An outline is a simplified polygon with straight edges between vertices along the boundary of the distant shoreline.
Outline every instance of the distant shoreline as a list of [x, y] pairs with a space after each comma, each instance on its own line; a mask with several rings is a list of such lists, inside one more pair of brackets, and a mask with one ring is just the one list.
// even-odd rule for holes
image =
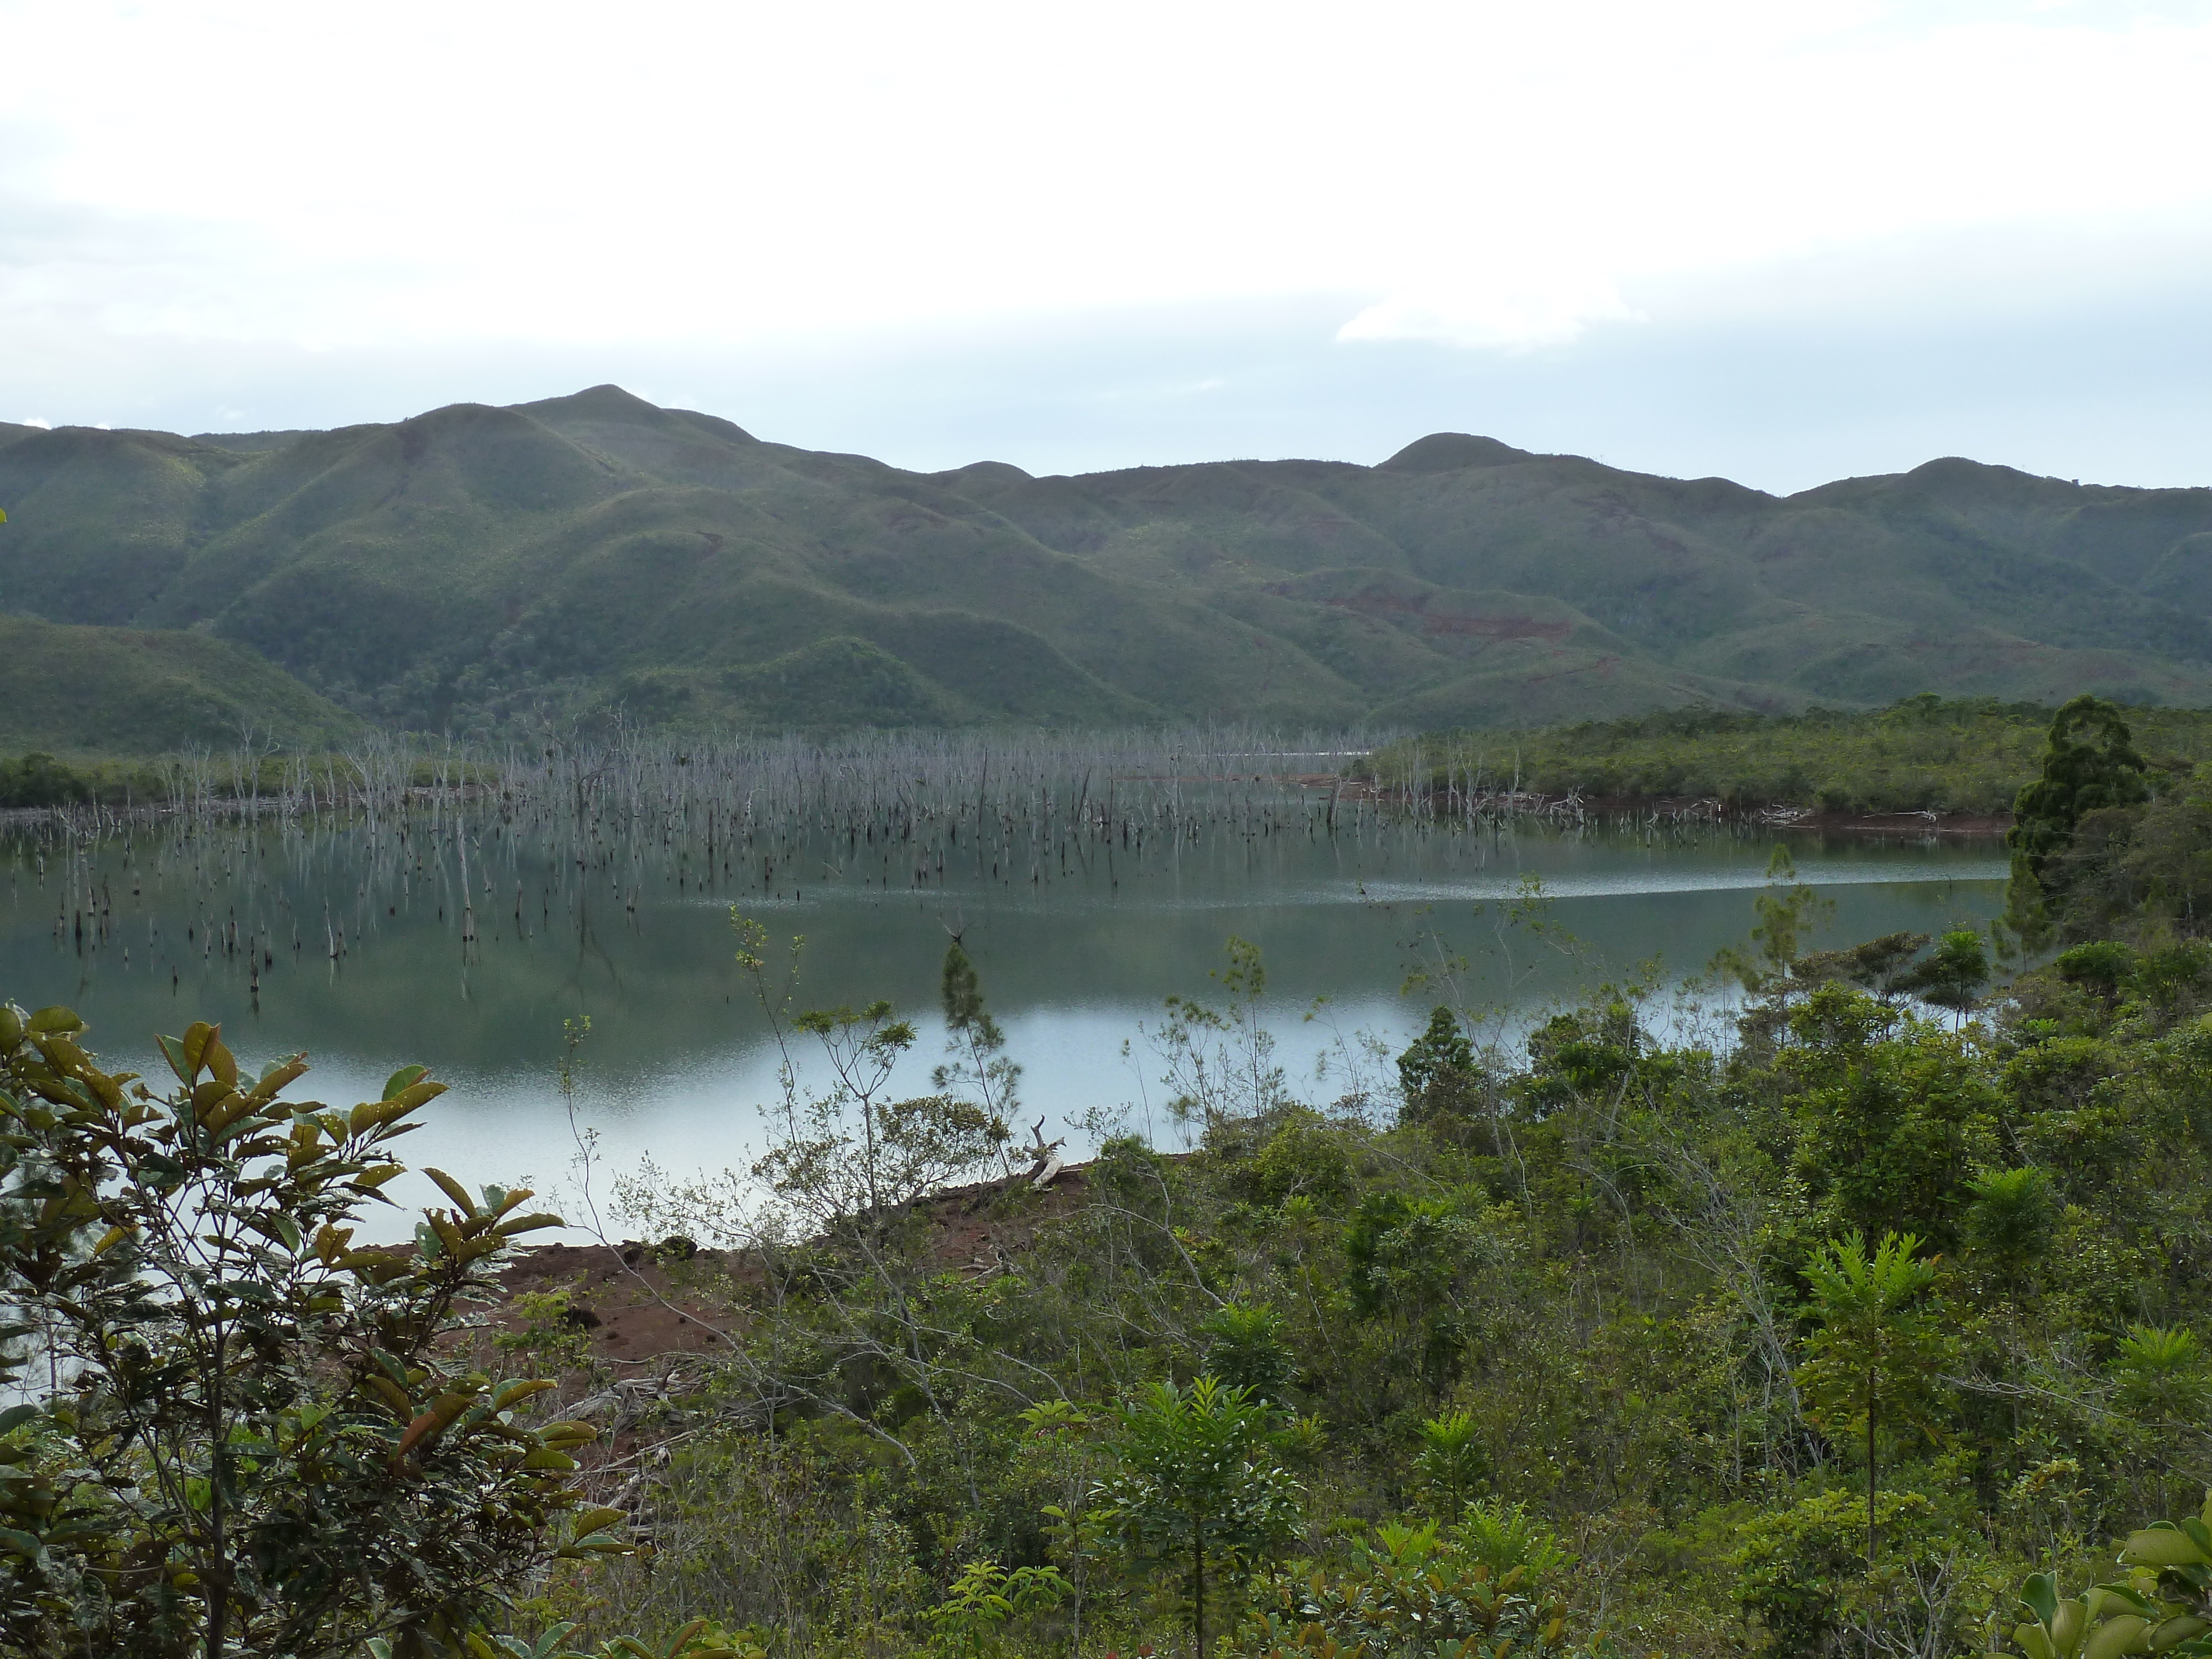
[[1759, 823], [1777, 829], [1882, 836], [2001, 837], [2012, 827], [2012, 815], [1923, 811], [1863, 813], [1827, 810], [1785, 802], [1734, 805], [1711, 798], [1669, 797], [1582, 797], [1580, 804], [1585, 812], [1616, 815], [1639, 813], [1669, 819], [1705, 818]]

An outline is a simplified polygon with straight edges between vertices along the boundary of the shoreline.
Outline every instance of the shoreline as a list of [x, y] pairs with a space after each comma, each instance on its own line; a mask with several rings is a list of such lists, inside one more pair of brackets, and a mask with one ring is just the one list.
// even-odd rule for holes
[[[571, 1297], [567, 1328], [585, 1340], [593, 1360], [610, 1366], [663, 1370], [721, 1346], [724, 1331], [743, 1329], [742, 1316], [732, 1322], [724, 1293], [702, 1292], [697, 1276], [742, 1284], [758, 1281], [759, 1270], [750, 1249], [704, 1247], [682, 1238], [651, 1243], [627, 1238], [616, 1242], [519, 1243], [490, 1276], [504, 1295], [492, 1308], [493, 1322], [510, 1333], [522, 1329], [518, 1306], [521, 1296], [568, 1290]], [[1057, 1167], [1042, 1188], [1024, 1171], [924, 1194], [911, 1207], [927, 1231], [927, 1254], [938, 1269], [977, 1283], [1009, 1273], [1041, 1225], [1064, 1218], [1079, 1206], [1088, 1192], [1091, 1161]]]
[[1883, 812], [1838, 811], [1784, 802], [1737, 805], [1711, 798], [1670, 797], [1577, 797], [1583, 811], [1616, 816], [1638, 815], [1665, 820], [1741, 821], [1777, 829], [1836, 833], [1905, 836], [1948, 836], [1999, 838], [2012, 827], [2013, 815], [1918, 810]]

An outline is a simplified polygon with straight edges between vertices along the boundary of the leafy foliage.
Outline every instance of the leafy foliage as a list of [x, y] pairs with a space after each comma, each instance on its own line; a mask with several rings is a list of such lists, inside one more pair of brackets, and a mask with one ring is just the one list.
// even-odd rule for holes
[[1442, 1005], [1433, 1009], [1425, 1029], [1397, 1059], [1397, 1072], [1407, 1115], [1413, 1119], [1436, 1119], [1467, 1115], [1479, 1085], [1479, 1072], [1474, 1048], [1453, 1009]]
[[976, 969], [957, 938], [949, 943], [941, 973], [941, 1000], [947, 1030], [947, 1062], [933, 1068], [933, 1085], [942, 1096], [968, 1090], [992, 1123], [1008, 1125], [1019, 1109], [1018, 1088], [1022, 1068], [1006, 1054], [1005, 1034], [986, 1005]]
[[1434, 1522], [1417, 1526], [1384, 1524], [1355, 1545], [1348, 1561], [1333, 1567], [1301, 1561], [1272, 1579], [1260, 1595], [1255, 1614], [1239, 1630], [1236, 1650], [1243, 1655], [1324, 1659], [1364, 1653], [1376, 1659], [1504, 1659], [1508, 1653], [1539, 1656], [1567, 1652], [1565, 1610], [1534, 1589], [1528, 1569], [1516, 1565], [1499, 1574], [1454, 1540], [1440, 1538]]
[[2055, 884], [2051, 872], [2051, 860], [2069, 844], [2082, 819], [2093, 812], [2137, 804], [2148, 795], [2144, 761], [2133, 747], [2129, 726], [2115, 707], [2094, 696], [2083, 696], [2067, 703], [2053, 716], [2038, 780], [2024, 787], [2014, 803], [2014, 822], [2006, 838], [2032, 876], [2049, 891]]
[[1185, 1569], [1195, 1652], [1205, 1654], [1209, 1566], [1218, 1573], [1251, 1564], [1267, 1548], [1289, 1537], [1296, 1518], [1298, 1488], [1273, 1449], [1275, 1413], [1248, 1391], [1201, 1375], [1185, 1389], [1163, 1381], [1121, 1406], [1110, 1448], [1120, 1470], [1102, 1489], [1102, 1510], [1130, 1555], [1172, 1572]]
[[[1194, 1102], [1188, 1151], [1153, 1148], [1099, 1114], [1096, 1155], [1041, 1189], [1022, 1177], [951, 1188], [952, 1165], [872, 1218], [854, 1193], [860, 1097], [831, 1060], [897, 1023], [890, 1010], [795, 1023], [847, 1142], [775, 1196], [640, 1177], [623, 1190], [649, 1228], [727, 1245], [667, 1267], [686, 1316], [711, 1322], [713, 1344], [606, 1481], [629, 1486], [660, 1553], [562, 1571], [532, 1611], [659, 1643], [704, 1613], [785, 1659], [854, 1653], [1187, 1651], [1194, 1638], [1251, 1652], [1605, 1648], [1638, 1656], [1950, 1654], [2015, 1622], [2011, 1588], [2039, 1569], [2072, 1584], [2109, 1575], [2105, 1540], [2211, 1479], [2212, 1319], [2212, 948], [2166, 928], [2087, 940], [1953, 1009], [1927, 996], [1917, 935], [1817, 951], [1779, 872], [1746, 952], [1755, 981], [1726, 1018], [1605, 986], [1506, 1046], [1451, 1018], [1319, 1103], [1267, 1054], [1238, 1046], [1257, 953], [1232, 957], [1233, 994], [1152, 1034], [1154, 1065]], [[1449, 1112], [1419, 1107], [1453, 1073], [1473, 1093]], [[787, 1146], [814, 1133], [804, 1112], [784, 1124]]]
[[392, 1146], [443, 1088], [415, 1066], [394, 1074], [378, 1099], [343, 1110], [284, 1097], [307, 1066], [296, 1056], [246, 1076], [216, 1028], [201, 1023], [160, 1044], [175, 1078], [166, 1090], [101, 1068], [80, 1041], [83, 1024], [65, 1008], [27, 1014], [10, 1005], [0, 1012], [0, 1293], [16, 1311], [18, 1349], [1, 1381], [33, 1395], [0, 1417], [0, 1621], [12, 1653], [350, 1655], [372, 1636], [404, 1656], [456, 1648], [520, 1577], [556, 1558], [626, 1549], [608, 1530], [622, 1512], [586, 1504], [570, 1478], [595, 1430], [580, 1422], [527, 1423], [523, 1407], [552, 1382], [487, 1376], [457, 1358], [452, 1339], [511, 1239], [556, 1219], [524, 1210], [528, 1191], [468, 1191], [433, 1170], [451, 1206], [425, 1211], [411, 1252], [356, 1246], [357, 1212], [403, 1170]]
[[953, 1581], [945, 1599], [924, 1616], [935, 1633], [935, 1647], [955, 1659], [975, 1659], [1002, 1650], [1004, 1627], [1059, 1607], [1071, 1587], [1054, 1566], [1026, 1566], [1010, 1571], [989, 1559], [968, 1563]]
[[[972, 1080], [983, 1085], [986, 1104], [945, 1094], [895, 1099], [886, 1095], [896, 1062], [916, 1040], [911, 1023], [896, 1018], [889, 1002], [805, 1011], [790, 1017], [788, 1030], [816, 1037], [835, 1085], [826, 1091], [802, 1095], [787, 1046], [781, 1069], [782, 1138], [757, 1164], [753, 1172], [798, 1207], [809, 1226], [838, 1232], [860, 1219], [880, 1236], [892, 1214], [951, 1176], [971, 1171], [990, 1160], [1009, 1138], [1008, 1127], [993, 1106], [1010, 1102], [1013, 1077], [1004, 1060], [994, 1060], [995, 1029], [974, 986], [971, 972], [958, 991], [963, 1022], [954, 1036], [973, 1055]], [[754, 978], [781, 1044], [785, 1043], [787, 1006], [767, 988], [763, 930], [732, 908], [730, 921], [740, 940], [739, 963]], [[959, 1082], [963, 1074], [944, 1072], [946, 1081]], [[792, 971], [796, 973], [798, 941], [793, 941]]]
[[1870, 1566], [1877, 1558], [1877, 1500], [1880, 1439], [1883, 1429], [1934, 1432], [1937, 1396], [1932, 1382], [1948, 1352], [1938, 1315], [1925, 1297], [1936, 1278], [1934, 1265], [1915, 1255], [1920, 1241], [1911, 1234], [1886, 1236], [1871, 1253], [1856, 1231], [1816, 1253], [1804, 1268], [1816, 1328], [1805, 1342], [1808, 1359], [1797, 1379], [1810, 1404], [1812, 1421], [1838, 1439], [1854, 1436], [1864, 1444], [1867, 1461], [1867, 1557]]
[[32, 752], [14, 762], [0, 761], [0, 808], [36, 808], [71, 805], [91, 801], [94, 797], [94, 781], [44, 752]]

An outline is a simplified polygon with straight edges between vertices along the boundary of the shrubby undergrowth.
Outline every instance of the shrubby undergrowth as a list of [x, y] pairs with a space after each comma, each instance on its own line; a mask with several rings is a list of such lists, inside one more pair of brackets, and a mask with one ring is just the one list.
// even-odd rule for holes
[[[622, 1637], [639, 1651], [975, 1656], [1206, 1651], [1224, 1655], [1943, 1655], [1997, 1645], [2042, 1659], [2199, 1649], [2211, 1631], [2212, 1536], [2198, 1508], [2212, 1476], [2212, 943], [2200, 937], [2197, 866], [2212, 861], [2211, 787], [2165, 775], [2118, 799], [2052, 792], [2006, 929], [1815, 950], [1819, 901], [1778, 866], [1747, 945], [1720, 964], [1742, 995], [1701, 1019], [1636, 986], [1605, 986], [1510, 1045], [1448, 999], [1395, 1065], [1354, 1048], [1311, 1090], [1285, 1076], [1260, 1023], [1264, 964], [1237, 945], [1211, 996], [1175, 1000], [1152, 1039], [1188, 1147], [1165, 1152], [1102, 1119], [1096, 1159], [1042, 1186], [1052, 1147], [1013, 1155], [1018, 1073], [957, 945], [945, 981], [957, 1049], [923, 1098], [889, 1098], [885, 1062], [915, 1039], [889, 1008], [795, 1012], [792, 959], [747, 925], [739, 956], [788, 1045], [775, 1143], [756, 1170], [702, 1184], [632, 1171], [616, 1198], [718, 1341], [657, 1399], [624, 1396], [559, 1329], [510, 1331], [505, 1345], [568, 1368], [564, 1393], [628, 1402], [576, 1478], [631, 1517], [641, 1551], [563, 1560], [534, 1542], [495, 1596], [468, 1602], [492, 1633], [545, 1654]], [[2125, 765], [2129, 734], [2098, 716], [2066, 776]], [[409, 1429], [362, 1400], [352, 1433], [395, 1440]], [[14, 1465], [54, 1454], [19, 1425]], [[37, 1289], [18, 1255], [8, 1296]]]
[[[1275, 1066], [1254, 1012], [1265, 970], [1237, 947], [1215, 1000], [1178, 1000], [1155, 1041], [1194, 1144], [1182, 1155], [1109, 1136], [1072, 1194], [1012, 1181], [961, 1200], [1016, 1245], [986, 1261], [947, 1258], [942, 1203], [820, 1205], [821, 1182], [755, 1210], [739, 1190], [634, 1182], [629, 1204], [652, 1226], [735, 1246], [743, 1272], [696, 1267], [689, 1291], [720, 1300], [730, 1345], [695, 1401], [669, 1417], [670, 1460], [642, 1494], [659, 1554], [598, 1566], [549, 1594], [586, 1621], [658, 1629], [702, 1609], [781, 1652], [943, 1646], [981, 1575], [1031, 1573], [1025, 1593], [957, 1638], [979, 1651], [1188, 1650], [1197, 1635], [1237, 1652], [1616, 1650], [1623, 1653], [1938, 1654], [2010, 1639], [2032, 1571], [2068, 1590], [2118, 1573], [2113, 1547], [2146, 1517], [2193, 1509], [2212, 1473], [2206, 1203], [2212, 1195], [2212, 954], [2179, 886], [2104, 904], [2096, 938], [1989, 989], [2035, 943], [2003, 931], [1814, 950], [1819, 902], [1781, 864], [1747, 946], [1723, 961], [1744, 1000], [1701, 1028], [1635, 988], [1605, 988], [1509, 1050], [1448, 1002], [1391, 1068], [1339, 1068], [1335, 1092], [1308, 1099]], [[2114, 1627], [2100, 1652], [2188, 1636], [2182, 1603], [2136, 1568], [2142, 1629]], [[2189, 794], [2168, 791], [2124, 809], [2197, 838]], [[749, 1539], [804, 1539], [809, 1553], [737, 1567]], [[984, 1174], [997, 1153], [987, 1135], [939, 1175]], [[2089, 855], [2064, 823], [2052, 868]], [[1170, 1492], [1158, 1468], [1206, 1471]], [[855, 1116], [839, 1156], [866, 1156]], [[860, 1111], [833, 1090], [817, 1112]]]

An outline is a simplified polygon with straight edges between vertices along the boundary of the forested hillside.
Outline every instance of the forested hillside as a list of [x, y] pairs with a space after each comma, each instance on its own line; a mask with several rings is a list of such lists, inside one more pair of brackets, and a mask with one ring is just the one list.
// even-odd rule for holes
[[423, 730], [621, 708], [629, 719], [817, 727], [1013, 720], [1061, 725], [1202, 717], [1419, 726], [1544, 724], [1686, 705], [1762, 709], [1876, 704], [1924, 691], [2055, 703], [2081, 690], [2172, 705], [2212, 702], [2212, 490], [2087, 487], [1955, 459], [1778, 499], [1720, 480], [1673, 481], [1452, 434], [1425, 438], [1381, 465], [1239, 461], [1042, 479], [990, 462], [931, 476], [763, 441], [718, 417], [659, 409], [606, 386], [512, 409], [459, 404], [392, 425], [228, 436], [0, 427], [0, 605], [56, 622], [206, 630], [253, 648], [359, 714]]
[[0, 754], [20, 749], [70, 754], [149, 755], [194, 748], [319, 747], [360, 730], [361, 720], [317, 695], [252, 650], [200, 632], [51, 624], [27, 617], [0, 614]]

